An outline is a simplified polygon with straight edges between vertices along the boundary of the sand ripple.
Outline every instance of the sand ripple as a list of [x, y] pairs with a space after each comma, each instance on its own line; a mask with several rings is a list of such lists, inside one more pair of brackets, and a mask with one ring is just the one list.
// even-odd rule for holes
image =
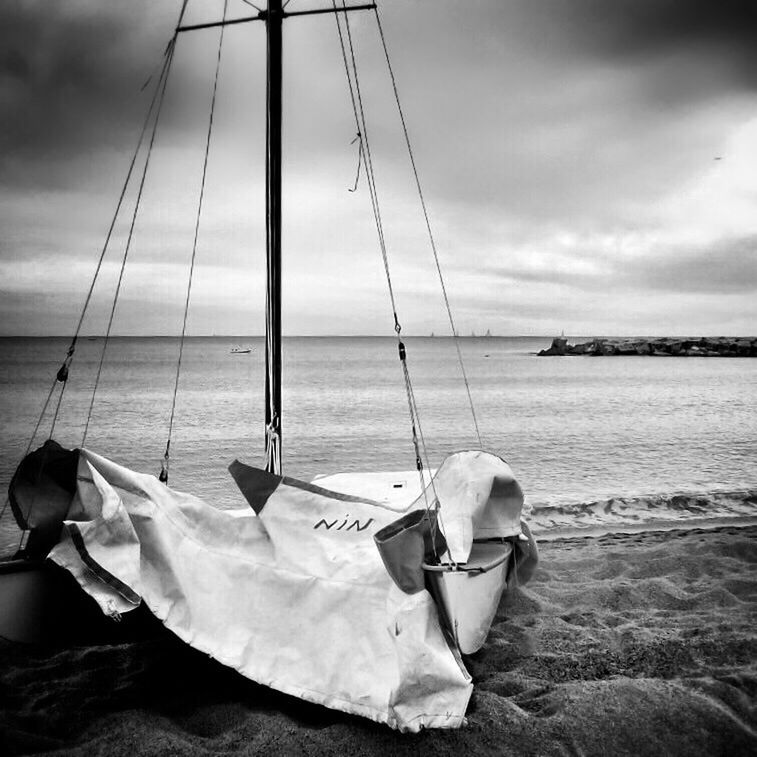
[[301, 702], [255, 685], [177, 642], [169, 634], [139, 644], [45, 652], [6, 645], [0, 648], [0, 752], [6, 755], [45, 753], [81, 755], [206, 755], [210, 754], [449, 755], [757, 754], [757, 528], [726, 528], [708, 531], [680, 531], [565, 539], [543, 545], [543, 563], [532, 583], [503, 600], [486, 646], [466, 662], [477, 684], [465, 730], [404, 736], [369, 722]]

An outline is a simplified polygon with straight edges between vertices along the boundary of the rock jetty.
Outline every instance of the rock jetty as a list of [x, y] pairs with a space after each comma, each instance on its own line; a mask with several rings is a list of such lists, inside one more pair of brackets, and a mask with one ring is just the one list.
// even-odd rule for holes
[[553, 339], [551, 346], [539, 352], [538, 356], [555, 356], [588, 355], [596, 356], [615, 355], [629, 356], [633, 355], [652, 356], [700, 357], [757, 357], [757, 337], [713, 337], [691, 338], [666, 337], [652, 338], [596, 338], [586, 342], [570, 345], [565, 337], [558, 337]]

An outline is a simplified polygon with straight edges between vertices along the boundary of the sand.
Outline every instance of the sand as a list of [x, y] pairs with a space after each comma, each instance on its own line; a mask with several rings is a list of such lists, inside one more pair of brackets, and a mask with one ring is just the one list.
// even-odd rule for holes
[[412, 736], [287, 697], [253, 684], [178, 642], [166, 632], [152, 641], [109, 647], [41, 651], [5, 644], [0, 649], [0, 754], [145, 755], [263, 754], [268, 755], [603, 755], [610, 754], [757, 755], [757, 527], [645, 533], [559, 540], [542, 544], [542, 564], [532, 582], [503, 600], [485, 648], [465, 660], [476, 684], [466, 728], [456, 731], [430, 731]]

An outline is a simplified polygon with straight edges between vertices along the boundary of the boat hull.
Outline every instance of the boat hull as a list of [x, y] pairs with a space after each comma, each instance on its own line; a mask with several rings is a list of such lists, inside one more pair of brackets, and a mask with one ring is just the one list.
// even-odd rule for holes
[[459, 649], [463, 654], [472, 654], [478, 651], [485, 642], [507, 583], [507, 578], [514, 547], [509, 542], [498, 544], [474, 544], [468, 562], [463, 566], [455, 566], [451, 564], [433, 565], [424, 564], [427, 579], [443, 620], [452, 634]]
[[14, 642], [61, 646], [106, 643], [118, 643], [148, 637], [157, 633], [162, 626], [149, 612], [140, 608], [125, 616], [118, 622], [103, 615], [96, 603], [81, 589], [71, 575], [48, 560], [0, 559], [0, 638]]

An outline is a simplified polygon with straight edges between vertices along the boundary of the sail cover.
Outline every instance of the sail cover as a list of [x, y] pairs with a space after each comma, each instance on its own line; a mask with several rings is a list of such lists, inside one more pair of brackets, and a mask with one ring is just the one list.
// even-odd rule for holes
[[252, 507], [244, 511], [221, 511], [193, 496], [170, 489], [152, 476], [134, 472], [84, 449], [79, 458], [78, 485], [60, 540], [49, 556], [72, 574], [107, 614], [115, 616], [133, 609], [142, 601], [176, 636], [253, 680], [289, 694], [409, 731], [430, 727], [460, 727], [473, 685], [456, 652], [450, 648], [440, 627], [436, 607], [427, 590], [406, 594], [389, 577], [373, 539], [374, 533], [403, 514], [376, 502], [338, 493], [235, 463], [231, 470]]
[[[462, 725], [473, 685], [457, 651], [441, 627], [437, 607], [422, 582], [420, 566], [429, 547], [444, 550], [444, 538], [437, 532], [428, 538], [434, 512], [418, 507], [425, 498], [406, 503], [374, 501], [272, 474], [235, 461], [229, 469], [251, 507], [225, 512], [161, 483], [153, 476], [134, 472], [89, 451], [80, 450], [76, 489], [51, 559], [71, 573], [107, 614], [116, 617], [144, 603], [179, 638], [255, 681], [295, 696], [411, 732], [430, 727], [456, 728]], [[518, 530], [511, 473], [503, 460], [479, 451], [453, 454], [440, 468], [427, 495], [458, 498], [442, 502], [442, 512], [452, 511], [446, 535], [458, 553], [478, 535], [491, 536], [498, 520], [503, 536]], [[395, 560], [395, 533], [415, 540], [415, 547]], [[526, 559], [516, 569], [530, 570]], [[412, 551], [414, 565], [405, 565]]]

